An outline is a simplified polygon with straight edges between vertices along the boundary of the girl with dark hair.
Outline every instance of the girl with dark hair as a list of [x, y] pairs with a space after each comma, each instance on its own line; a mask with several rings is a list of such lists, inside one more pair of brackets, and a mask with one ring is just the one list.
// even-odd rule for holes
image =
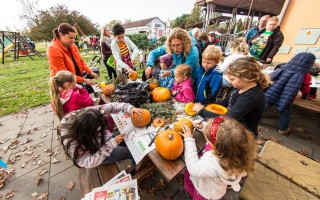
[[111, 133], [108, 129], [108, 123], [105, 116], [110, 113], [116, 113], [121, 112], [133, 114], [134, 113], [140, 114], [144, 111], [126, 103], [108, 103], [100, 106], [88, 107], [85, 109], [72, 112], [66, 115], [61, 121], [59, 128], [61, 136], [61, 141], [67, 155], [71, 157], [75, 166], [82, 168], [93, 168], [101, 164], [106, 164], [115, 162], [120, 160], [131, 159], [134, 164], [132, 156], [128, 148], [124, 146], [117, 146], [123, 141], [125, 134], [116, 135]]
[[90, 69], [86, 64], [80, 55], [80, 53], [76, 45], [74, 44], [76, 36], [76, 32], [72, 26], [67, 23], [61, 23], [58, 28], [53, 29], [53, 36], [54, 38], [48, 46], [47, 49], [47, 54], [48, 60], [50, 67], [50, 77], [55, 76], [58, 71], [62, 70], [66, 70], [72, 72], [76, 77], [78, 83], [84, 83], [87, 85], [91, 85], [96, 84], [92, 80], [83, 78], [83, 71], [97, 79], [99, 76]]

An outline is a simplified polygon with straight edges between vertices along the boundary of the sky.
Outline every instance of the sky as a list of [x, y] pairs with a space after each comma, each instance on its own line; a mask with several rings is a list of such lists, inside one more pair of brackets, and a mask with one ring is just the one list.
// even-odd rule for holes
[[[75, 10], [87, 17], [94, 23], [96, 23], [102, 26], [114, 19], [119, 20], [123, 22], [126, 19], [130, 19], [131, 21], [135, 21], [155, 17], [159, 17], [163, 22], [167, 22], [168, 18], [172, 20], [185, 13], [190, 14], [194, 6], [195, 0], [135, 0], [137, 1], [131, 0], [39, 0], [38, 8], [41, 10], [45, 10], [57, 5], [66, 5], [69, 10]], [[7, 0], [6, 2], [1, 4], [6, 8], [2, 8], [0, 14], [0, 30], [7, 30], [8, 26], [12, 32], [22, 30], [25, 26], [25, 22], [18, 17], [22, 11], [22, 6], [18, 0]]]

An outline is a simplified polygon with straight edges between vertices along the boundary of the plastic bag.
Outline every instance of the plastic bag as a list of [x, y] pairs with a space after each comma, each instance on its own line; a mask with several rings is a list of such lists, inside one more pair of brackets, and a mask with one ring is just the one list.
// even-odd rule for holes
[[149, 83], [143, 82], [132, 82], [134, 83], [129, 83], [122, 85], [118, 85], [115, 90], [115, 95], [118, 101], [121, 102], [129, 103], [135, 106], [136, 107], [140, 107], [140, 105], [146, 103], [150, 102], [150, 96], [149, 87]]

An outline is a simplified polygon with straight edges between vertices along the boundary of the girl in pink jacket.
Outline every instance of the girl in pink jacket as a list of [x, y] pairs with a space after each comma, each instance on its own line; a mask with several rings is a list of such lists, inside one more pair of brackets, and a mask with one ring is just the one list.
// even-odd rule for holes
[[193, 102], [195, 99], [194, 90], [193, 92], [192, 84], [191, 71], [192, 73], [191, 67], [185, 64], [181, 64], [176, 67], [174, 71], [174, 81], [175, 79], [174, 85], [172, 89], [172, 94], [175, 98], [177, 100], [184, 103]]
[[51, 103], [56, 114], [60, 121], [67, 113], [68, 113], [79, 109], [95, 105], [89, 94], [87, 90], [81, 87], [81, 88], [76, 85], [76, 76], [69, 71], [65, 70], [60, 70], [55, 76], [51, 77], [50, 82]]

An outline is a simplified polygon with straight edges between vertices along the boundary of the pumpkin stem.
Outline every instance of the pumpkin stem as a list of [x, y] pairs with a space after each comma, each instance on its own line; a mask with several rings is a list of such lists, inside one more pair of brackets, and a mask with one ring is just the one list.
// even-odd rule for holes
[[168, 135], [168, 139], [171, 140], [175, 139], [174, 138], [173, 133], [172, 133]]

